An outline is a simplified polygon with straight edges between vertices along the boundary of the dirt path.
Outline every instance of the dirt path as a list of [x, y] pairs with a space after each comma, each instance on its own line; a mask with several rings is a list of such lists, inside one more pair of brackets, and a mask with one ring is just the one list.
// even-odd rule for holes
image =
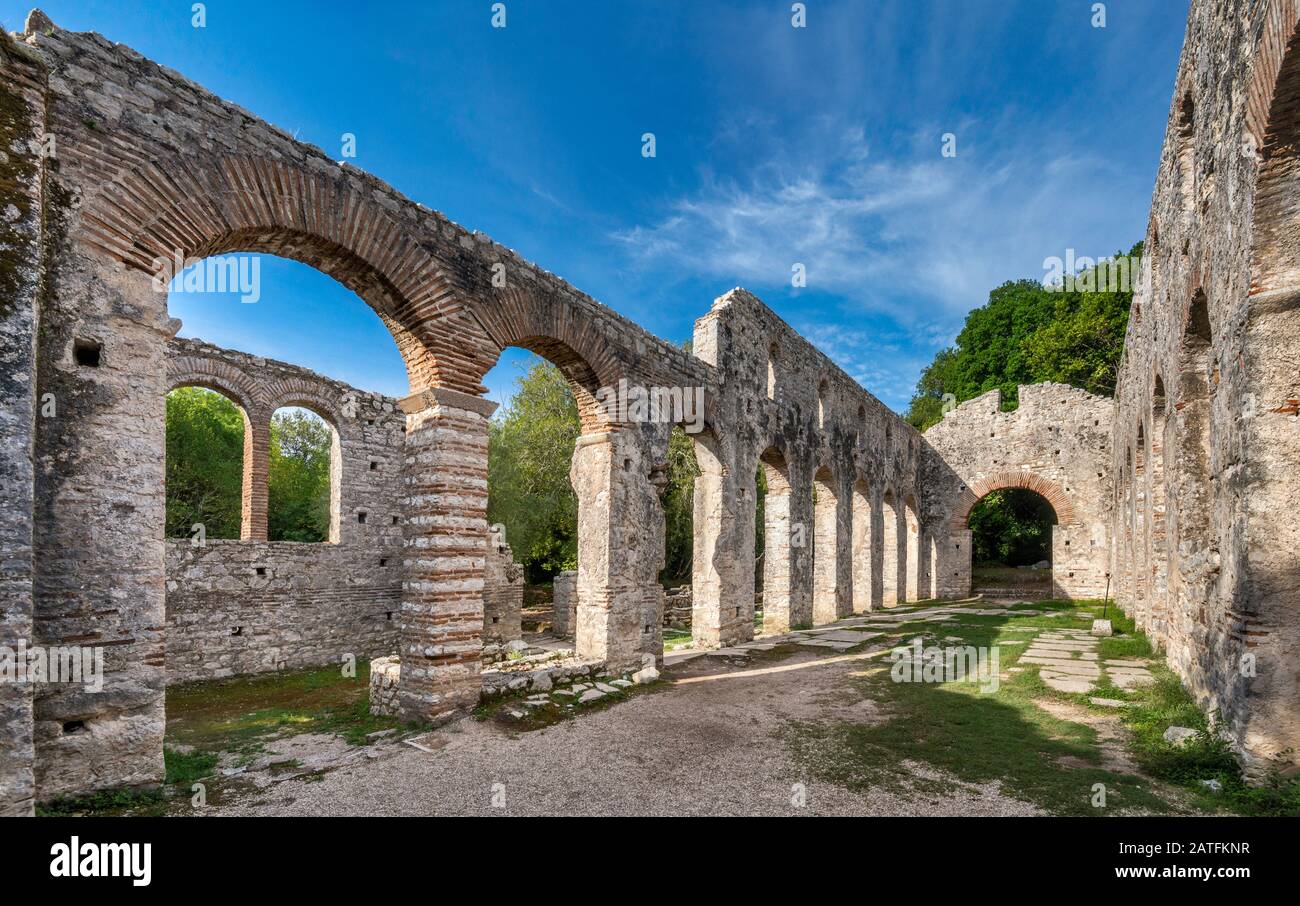
[[664, 685], [606, 709], [584, 713], [541, 730], [517, 734], [496, 721], [461, 720], [422, 739], [429, 753], [399, 742], [380, 742], [362, 759], [311, 778], [283, 780], [259, 791], [233, 792], [201, 811], [206, 814], [311, 815], [797, 815], [999, 815], [1036, 813], [1035, 807], [1002, 794], [995, 783], [981, 788], [965, 784], [941, 799], [894, 789], [853, 792], [803, 776], [782, 737], [793, 721], [844, 720], [867, 722], [882, 718], [882, 706], [856, 693], [849, 677], [874, 663], [858, 654], [832, 655], [805, 650], [757, 658], [746, 664], [707, 655], [666, 670]]

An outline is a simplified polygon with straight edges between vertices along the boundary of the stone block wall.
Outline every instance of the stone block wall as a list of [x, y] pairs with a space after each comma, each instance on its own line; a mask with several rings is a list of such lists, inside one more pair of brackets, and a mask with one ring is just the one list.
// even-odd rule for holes
[[[924, 567], [917, 542], [909, 559], [907, 512], [915, 534], [927, 532], [932, 516], [917, 509], [921, 436], [749, 292], [737, 288], [716, 300], [709, 313], [696, 322], [693, 351], [723, 376], [709, 402], [707, 431], [694, 436], [700, 471], [695, 493], [695, 552], [692, 627], [697, 643], [712, 647], [752, 638], [756, 581], [754, 556], [758, 467], [763, 466], [767, 481], [763, 591], [765, 631], [779, 631], [885, 605], [885, 573], [904, 578], [910, 566], [917, 580]], [[897, 501], [896, 518], [886, 526], [882, 506], [885, 499]]]
[[[44, 66], [22, 45], [0, 32], [0, 646], [13, 651], [34, 641], [33, 538], [35, 511], [35, 473], [34, 450], [37, 418], [56, 416], [37, 397], [37, 344], [42, 270], [43, 142], [46, 129], [43, 96]], [[27, 684], [0, 684], [0, 817], [32, 814], [35, 795], [33, 720], [33, 688]]]
[[1049, 383], [1020, 387], [1018, 408], [1003, 412], [1001, 394], [997, 389], [957, 406], [923, 435], [928, 443], [923, 491], [926, 509], [940, 515], [935, 521], [936, 580], [940, 597], [960, 597], [970, 594], [971, 539], [966, 520], [975, 504], [992, 490], [1020, 487], [1039, 493], [1052, 505], [1058, 521], [1052, 533], [1053, 595], [1068, 598], [1099, 598], [1105, 594], [1109, 564], [1109, 500], [1110, 440], [1113, 427], [1113, 401], [1065, 385]]
[[553, 581], [553, 634], [561, 638], [572, 638], [576, 628], [577, 584], [577, 571], [565, 571], [556, 575]]
[[[402, 471], [405, 418], [392, 398], [361, 391], [305, 369], [189, 339], [173, 339], [168, 348], [167, 369], [171, 386], [199, 385], [227, 394], [246, 411], [251, 425], [269, 425], [273, 412], [282, 406], [302, 406], [317, 412], [333, 428], [331, 541], [316, 543], [265, 540], [266, 510], [264, 487], [253, 495], [263, 509], [251, 519], [262, 526], [262, 539], [220, 540], [169, 539], [165, 546], [166, 608], [166, 676], [168, 684], [290, 668], [340, 663], [342, 657], [370, 658], [396, 649], [400, 623], [404, 517]], [[265, 479], [266, 469], [250, 466]]]
[[501, 644], [522, 638], [521, 616], [524, 585], [523, 568], [514, 561], [511, 549], [504, 539], [504, 531], [494, 526], [488, 534], [483, 597], [484, 615], [483, 642]]

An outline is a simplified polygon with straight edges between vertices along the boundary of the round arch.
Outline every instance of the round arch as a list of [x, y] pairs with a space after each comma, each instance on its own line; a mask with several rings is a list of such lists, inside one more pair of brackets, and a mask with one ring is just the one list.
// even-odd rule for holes
[[1019, 488], [1035, 492], [1047, 500], [1056, 514], [1059, 525], [1069, 525], [1079, 522], [1077, 512], [1069, 497], [1057, 483], [1036, 474], [1022, 471], [1003, 471], [979, 480], [965, 490], [953, 512], [951, 528], [962, 531], [966, 528], [972, 510], [979, 501], [993, 491], [1014, 488]]

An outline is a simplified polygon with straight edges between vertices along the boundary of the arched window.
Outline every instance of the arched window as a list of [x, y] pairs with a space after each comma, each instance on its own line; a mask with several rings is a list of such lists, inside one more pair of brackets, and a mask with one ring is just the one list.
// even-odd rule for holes
[[169, 392], [166, 401], [166, 538], [194, 537], [196, 532], [206, 539], [237, 539], [244, 535], [244, 497], [247, 471], [245, 441], [249, 434], [247, 415], [239, 405], [221, 393], [198, 386], [184, 386]]
[[[285, 406], [275, 411], [270, 420], [267, 487], [268, 501], [268, 541], [338, 542], [340, 529], [339, 497], [341, 478], [341, 456], [338, 432], [333, 425], [311, 409], [298, 406]], [[364, 508], [355, 513], [358, 523], [364, 523], [370, 514]]]

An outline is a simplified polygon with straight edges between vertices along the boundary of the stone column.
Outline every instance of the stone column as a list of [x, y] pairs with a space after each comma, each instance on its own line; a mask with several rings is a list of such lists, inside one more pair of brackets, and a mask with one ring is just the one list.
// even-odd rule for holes
[[578, 498], [578, 600], [575, 650], [579, 657], [603, 661], [612, 669], [642, 666], [644, 657], [662, 660], [662, 589], [657, 581], [664, 557], [664, 523], [657, 490], [650, 480], [648, 459], [638, 434], [630, 429], [586, 434], [577, 440], [569, 476]]
[[922, 596], [922, 557], [921, 528], [910, 507], [904, 505], [906, 540], [906, 566], [905, 593], [907, 601], [912, 602], [919, 600]]
[[789, 612], [790, 627], [809, 627], [813, 625], [814, 545], [815, 522], [811, 473], [803, 469], [800, 464], [792, 462], [790, 466], [790, 556], [791, 590]]
[[270, 428], [272, 412], [258, 408], [244, 413], [244, 455], [242, 501], [241, 540], [268, 540], [268, 499]]
[[696, 435], [695, 449], [700, 471], [694, 486], [692, 603], [692, 634], [697, 647], [714, 648], [751, 640], [753, 636], [754, 587], [754, 519], [756, 487], [753, 468], [725, 468], [717, 440], [710, 436]]
[[401, 675], [399, 693], [401, 714], [405, 720], [429, 722], [447, 718], [454, 710], [472, 708], [479, 701], [487, 524], [488, 419], [497, 404], [475, 396], [443, 388], [424, 390], [399, 401], [407, 420], [405, 452], [405, 548], [401, 627]]
[[792, 581], [791, 546], [792, 531], [791, 520], [791, 495], [788, 480], [774, 468], [768, 467], [766, 472], [768, 488], [764, 501], [764, 541], [763, 630], [769, 634], [789, 632], [791, 625]]

